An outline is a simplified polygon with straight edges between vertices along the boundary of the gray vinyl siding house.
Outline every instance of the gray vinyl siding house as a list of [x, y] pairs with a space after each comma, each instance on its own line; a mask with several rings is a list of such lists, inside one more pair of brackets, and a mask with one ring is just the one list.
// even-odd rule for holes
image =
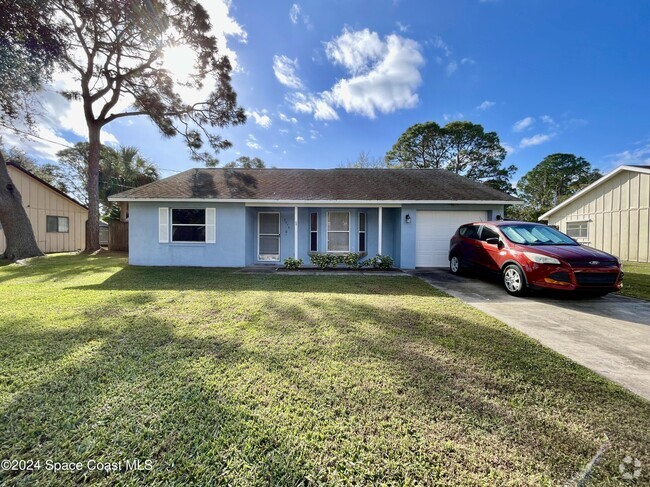
[[492, 188], [444, 170], [332, 169], [223, 169], [201, 168], [192, 170], [112, 196], [110, 200], [129, 205], [129, 262], [134, 265], [239, 267], [265, 264], [280, 265], [287, 257], [300, 258], [309, 266], [311, 254], [359, 252], [364, 259], [379, 254], [392, 256], [397, 267], [407, 268], [447, 266], [449, 240], [459, 225], [471, 221], [486, 221], [503, 215], [504, 205], [515, 203], [515, 198]]
[[581, 243], [615, 255], [624, 260], [640, 262], [650, 262], [650, 166], [628, 166], [624, 165], [617, 168], [544, 214], [540, 216], [540, 220], [547, 220], [549, 225], [554, 225]]

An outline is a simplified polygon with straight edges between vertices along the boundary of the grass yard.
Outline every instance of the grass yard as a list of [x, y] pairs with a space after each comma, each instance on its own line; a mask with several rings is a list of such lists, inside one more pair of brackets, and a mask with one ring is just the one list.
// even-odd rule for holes
[[624, 286], [620, 293], [629, 296], [649, 300], [650, 300], [650, 264], [646, 263], [630, 262], [625, 262], [623, 268], [625, 273], [624, 280]]
[[0, 485], [62, 485], [85, 481], [100, 485], [350, 485], [561, 485], [584, 467], [608, 437], [611, 443], [589, 485], [623, 485], [619, 465], [626, 454], [642, 460], [645, 483], [650, 477], [650, 404], [478, 311], [412, 277], [243, 275], [225, 269], [128, 268], [124, 257], [110, 254], [93, 257], [61, 255], [38, 259], [25, 266], [0, 265], [0, 459], [69, 462], [151, 460], [152, 470], [53, 472], [43, 469], [31, 472], [0, 471]]

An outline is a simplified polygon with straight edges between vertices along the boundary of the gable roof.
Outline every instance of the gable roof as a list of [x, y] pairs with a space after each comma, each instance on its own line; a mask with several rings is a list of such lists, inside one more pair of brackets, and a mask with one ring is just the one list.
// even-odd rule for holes
[[59, 189], [53, 186], [47, 182], [35, 175], [31, 172], [16, 163], [10, 162], [5, 163], [8, 167], [12, 167], [20, 171], [33, 179], [37, 181], [51, 190], [75, 204], [87, 210], [88, 208]]
[[197, 168], [111, 196], [110, 201], [148, 201], [189, 200], [230, 201], [258, 203], [267, 202], [317, 203], [322, 202], [423, 202], [467, 202], [518, 203], [516, 198], [483, 184], [455, 174], [445, 169], [233, 169]]
[[612, 178], [623, 171], [629, 171], [650, 174], [650, 166], [642, 165], [623, 165], [618, 167], [593, 183], [585, 187], [563, 202], [549, 210], [538, 218], [538, 220], [547, 220], [549, 216], [566, 206], [588, 192]]

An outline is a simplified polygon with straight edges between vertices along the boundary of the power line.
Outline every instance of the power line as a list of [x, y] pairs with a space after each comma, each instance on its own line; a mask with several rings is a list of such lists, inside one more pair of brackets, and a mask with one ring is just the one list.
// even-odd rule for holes
[[13, 131], [20, 134], [37, 139], [44, 141], [62, 146], [68, 148], [72, 148], [74, 147], [60, 142], [51, 140], [31, 133], [12, 127], [0, 122], [0, 126]]

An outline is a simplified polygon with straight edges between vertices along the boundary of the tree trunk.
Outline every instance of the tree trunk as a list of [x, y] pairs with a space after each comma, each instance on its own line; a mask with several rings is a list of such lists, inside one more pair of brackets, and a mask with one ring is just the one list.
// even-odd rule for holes
[[92, 123], [88, 123], [89, 133], [88, 172], [88, 219], [86, 227], [86, 252], [93, 252], [100, 249], [99, 236], [99, 166], [101, 145], [100, 138], [100, 127]]
[[9, 175], [5, 160], [0, 152], [0, 218], [6, 241], [6, 248], [3, 256], [11, 261], [25, 258], [43, 255], [36, 242], [31, 223], [23, 206], [21, 196], [18, 190], [13, 184]]

